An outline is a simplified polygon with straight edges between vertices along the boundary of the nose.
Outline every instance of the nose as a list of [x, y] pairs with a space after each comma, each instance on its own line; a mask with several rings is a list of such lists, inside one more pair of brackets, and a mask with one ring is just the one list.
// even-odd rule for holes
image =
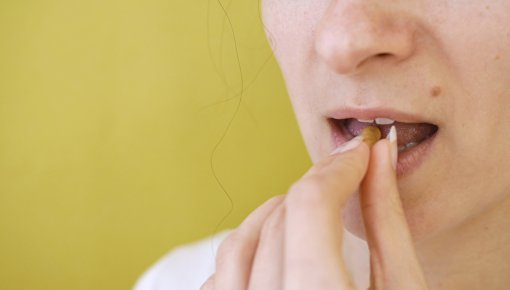
[[366, 4], [371, 1], [353, 0], [333, 0], [321, 20], [317, 28], [314, 43], [316, 51], [321, 59], [333, 70], [339, 74], [355, 74], [376, 63], [396, 63], [408, 58], [415, 49], [415, 38], [416, 24], [404, 15], [388, 11], [376, 4]]

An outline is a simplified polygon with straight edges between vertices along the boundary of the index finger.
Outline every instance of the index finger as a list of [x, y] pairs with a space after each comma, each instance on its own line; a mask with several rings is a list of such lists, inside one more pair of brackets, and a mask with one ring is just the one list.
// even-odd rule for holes
[[353, 284], [343, 263], [342, 252], [343, 228], [341, 222], [341, 212], [346, 202], [358, 188], [368, 168], [369, 154], [369, 147], [358, 139], [349, 142], [357, 142], [356, 146], [345, 152], [328, 157], [327, 162], [320, 162], [308, 173], [291, 187], [285, 201], [286, 211], [285, 256], [285, 279], [284, 284], [286, 289], [354, 289]]

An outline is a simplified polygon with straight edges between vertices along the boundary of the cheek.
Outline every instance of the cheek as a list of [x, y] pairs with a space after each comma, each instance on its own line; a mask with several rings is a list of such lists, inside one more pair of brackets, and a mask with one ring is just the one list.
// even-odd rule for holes
[[262, 13], [266, 34], [281, 69], [286, 79], [293, 79], [298, 72], [303, 72], [310, 63], [313, 57], [314, 32], [315, 28], [325, 12], [325, 11], [330, 0], [306, 0], [300, 1], [278, 0], [263, 0], [263, 6]]
[[449, 150], [456, 150], [449, 152], [455, 159], [464, 176], [487, 177], [494, 172], [494, 168], [509, 168], [506, 164], [510, 163], [510, 135], [509, 130], [500, 130], [510, 126], [510, 70], [510, 18], [507, 13], [510, 9], [510, 1], [447, 1], [448, 4], [438, 11], [440, 21], [433, 28], [441, 47], [442, 57], [447, 66], [448, 91], [444, 96], [445, 108], [448, 108], [449, 120], [445, 130]]
[[[449, 71], [450, 84], [455, 91], [457, 97], [448, 99], [449, 105], [461, 112], [466, 112], [476, 120], [483, 120], [489, 115], [499, 114], [509, 103], [508, 96], [510, 80], [510, 18], [507, 13], [510, 9], [510, 0], [500, 1], [451, 1], [443, 13], [443, 20], [435, 28], [434, 34], [439, 38], [443, 53], [442, 57]], [[501, 114], [502, 118], [510, 114]]]
[[324, 131], [317, 132], [317, 128], [323, 128], [324, 124], [320, 123], [319, 114], [316, 108], [321, 105], [317, 97], [320, 93], [312, 90], [315, 85], [310, 79], [317, 74], [311, 70], [313, 58], [314, 28], [324, 12], [329, 1], [321, 0], [312, 1], [264, 0], [262, 14], [267, 38], [273, 50], [274, 55], [282, 72], [290, 99], [306, 146], [311, 158], [315, 162], [325, 153], [331, 150], [329, 143], [323, 142], [331, 137]]

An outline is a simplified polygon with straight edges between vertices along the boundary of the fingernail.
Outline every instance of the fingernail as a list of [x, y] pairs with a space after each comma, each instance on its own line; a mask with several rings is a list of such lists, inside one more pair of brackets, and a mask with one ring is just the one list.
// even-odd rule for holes
[[344, 143], [340, 146], [333, 150], [330, 154], [331, 155], [333, 155], [339, 153], [345, 152], [352, 149], [356, 148], [363, 140], [363, 136], [360, 135]]
[[389, 133], [386, 138], [388, 139], [390, 144], [389, 147], [390, 152], [389, 152], [392, 163], [393, 169], [396, 170], [398, 157], [397, 135], [397, 132], [395, 126], [392, 126]]

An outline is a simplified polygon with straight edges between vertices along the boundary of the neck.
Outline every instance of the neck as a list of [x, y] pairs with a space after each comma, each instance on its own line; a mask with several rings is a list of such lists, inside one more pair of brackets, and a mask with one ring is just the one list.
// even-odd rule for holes
[[452, 230], [416, 245], [417, 253], [431, 290], [507, 289], [510, 284], [510, 240], [510, 199], [499, 204], [486, 213], [471, 220]]

